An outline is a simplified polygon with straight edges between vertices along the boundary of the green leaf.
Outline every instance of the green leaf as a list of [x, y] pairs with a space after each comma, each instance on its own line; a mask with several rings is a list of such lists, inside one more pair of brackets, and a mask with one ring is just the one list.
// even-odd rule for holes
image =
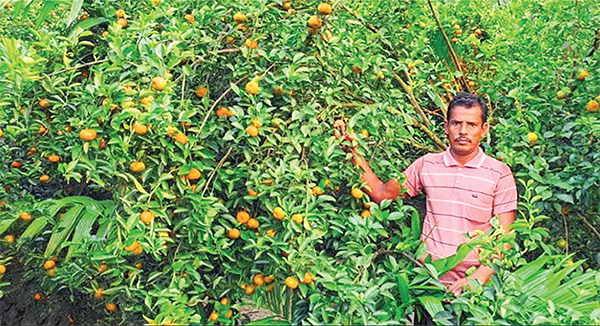
[[40, 217], [36, 219], [35, 219], [21, 235], [21, 238], [32, 238], [36, 236], [42, 231], [43, 231], [46, 226], [48, 223], [48, 221], [46, 217]]
[[441, 300], [435, 297], [429, 296], [419, 296], [418, 298], [420, 302], [430, 315], [430, 316], [434, 316], [438, 313], [444, 311], [441, 301]]
[[54, 227], [53, 232], [48, 244], [44, 253], [44, 257], [49, 257], [53, 255], [59, 247], [71, 233], [73, 230], [73, 228], [79, 217], [80, 212], [82, 211], [84, 207], [80, 205], [76, 205], [67, 211], [64, 216], [60, 219], [59, 223]]

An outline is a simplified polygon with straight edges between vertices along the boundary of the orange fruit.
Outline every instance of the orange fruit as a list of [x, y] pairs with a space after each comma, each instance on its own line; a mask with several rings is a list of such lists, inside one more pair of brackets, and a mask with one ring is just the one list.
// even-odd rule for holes
[[0, 129], [0, 138], [4, 137], [3, 136], [3, 131], [4, 130]]
[[258, 42], [249, 38], [244, 43], [244, 45], [250, 49], [256, 49], [258, 46]]
[[298, 287], [299, 283], [299, 281], [294, 277], [290, 276], [285, 279], [285, 283], [287, 287], [291, 289], [295, 289]]
[[144, 105], [148, 105], [152, 103], [151, 102], [155, 99], [154, 96], [148, 96], [146, 97], [145, 97], [141, 99], [140, 98], [140, 103]]
[[195, 94], [198, 98], [202, 98], [208, 94], [208, 88], [204, 86], [200, 86], [195, 92]]
[[243, 23], [241, 23], [237, 25], [237, 30], [244, 32], [248, 29], [247, 28]]
[[353, 188], [351, 191], [351, 194], [354, 198], [359, 199], [363, 198], [364, 194], [362, 190], [357, 188]]
[[303, 216], [300, 214], [296, 214], [292, 215], [292, 221], [299, 223], [300, 225], [303, 221]]
[[365, 210], [360, 214], [362, 218], [366, 218], [370, 216], [371, 216], [371, 214], [370, 210]]
[[32, 215], [30, 213], [26, 212], [22, 212], [19, 216], [20, 219], [26, 222], [28, 222], [32, 220]]
[[324, 193], [323, 188], [322, 190], [319, 186], [315, 186], [314, 188], [313, 186], [312, 192], [313, 194], [319, 196], [317, 195], [322, 195]]
[[236, 216], [237, 221], [243, 224], [246, 224], [250, 219], [249, 213], [245, 211], [238, 211], [238, 212]]
[[137, 262], [134, 266], [138, 269], [143, 269], [143, 267], [144, 267], [142, 262]]
[[130, 171], [137, 173], [141, 172], [145, 169], [145, 165], [143, 162], [139, 161], [135, 161], [130, 164]]
[[51, 269], [46, 271], [47, 276], [51, 277], [51, 278], [56, 276], [56, 268]]
[[209, 319], [216, 322], [217, 321], [219, 317], [219, 313], [218, 313], [214, 311], [210, 313]]
[[270, 230], [266, 230], [268, 231], [266, 232], [268, 236], [273, 237], [275, 237], [276, 233], [276, 231], [272, 229], [268, 229]]
[[144, 223], [147, 224], [151, 224], [155, 217], [153, 213], [149, 211], [143, 211], [140, 216], [140, 220]]
[[136, 249], [141, 246], [139, 242], [140, 241], [135, 240], [132, 244], [124, 247], [124, 250], [128, 251], [132, 251]]
[[224, 106], [217, 109], [216, 114], [219, 117], [229, 117], [233, 116], [233, 112], [228, 109], [228, 108]]
[[533, 145], [537, 142], [538, 138], [537, 134], [534, 132], [529, 132], [527, 135], [529, 141], [531, 145]]
[[220, 301], [221, 304], [227, 306], [229, 303], [229, 299], [227, 297], [223, 297]]
[[315, 278], [314, 277], [310, 272], [306, 272], [304, 277], [302, 281], [302, 283], [307, 284], [309, 284], [313, 282]]
[[5, 266], [5, 265], [0, 264], [0, 275], [5, 274], [7, 270]]
[[5, 241], [10, 244], [14, 243], [15, 239], [16, 238], [12, 235], [6, 235], [4, 238]]
[[559, 91], [557, 94], [557, 98], [559, 99], [563, 99], [568, 97], [569, 95], [569, 94], [563, 91]]
[[332, 13], [332, 9], [331, 5], [330, 5], [326, 3], [320, 3], [318, 6], [318, 11], [323, 15], [328, 15]]
[[101, 264], [98, 268], [98, 272], [101, 273], [105, 272], [108, 268], [107, 264], [103, 263], [101, 263]]
[[247, 223], [248, 228], [251, 229], [258, 229], [260, 225], [258, 221], [259, 220], [253, 219], [255, 218], [250, 218]]
[[263, 279], [265, 283], [269, 284], [273, 282], [275, 278], [274, 277], [273, 275], [267, 275], [269, 276], [264, 276]]
[[240, 12], [237, 12], [233, 17], [234, 21], [238, 23], [242, 23], [246, 21], [247, 19], [246, 15]]
[[255, 95], [259, 92], [259, 87], [257, 82], [255, 81], [249, 81], [245, 86], [246, 91], [250, 94]]
[[477, 29], [476, 28], [474, 32], [477, 36], [481, 36], [483, 32], [482, 31], [482, 30], [478, 28]]
[[116, 11], [115, 16], [118, 18], [124, 18], [125, 16], [125, 11], [122, 9], [120, 9]]
[[256, 274], [253, 278], [253, 283], [257, 286], [263, 286], [265, 283], [262, 274]]
[[251, 120], [251, 124], [257, 128], [259, 128], [263, 125], [262, 124], [258, 119], [254, 118], [252, 119]]
[[133, 129], [136, 134], [140, 135], [144, 135], [148, 132], [148, 128], [147, 126], [143, 124], [138, 124], [140, 123], [136, 122], [133, 125]]
[[468, 85], [469, 87], [473, 87], [477, 84], [473, 81], [471, 80], [469, 82], [468, 80]]
[[94, 299], [99, 299], [103, 298], [104, 294], [104, 288], [101, 287], [99, 288], [95, 291], [93, 295]]
[[37, 292], [34, 296], [34, 300], [36, 301], [40, 301], [44, 299], [43, 295], [38, 293]]
[[19, 161], [15, 161], [11, 163], [11, 167], [15, 168], [19, 168], [23, 166], [23, 163]]
[[106, 303], [105, 308], [108, 312], [112, 313], [117, 311], [117, 306], [116, 304], [111, 302], [112, 303]]
[[459, 30], [455, 30], [455, 34], [458, 36], [460, 36], [462, 33], [462, 29], [457, 29]]
[[121, 26], [122, 28], [126, 28], [128, 24], [127, 20], [124, 18], [120, 18], [117, 20], [117, 24]]
[[290, 1], [284, 1], [282, 5], [282, 9], [287, 11], [287, 10], [291, 9], [292, 6]]
[[318, 16], [314, 15], [310, 17], [310, 18], [308, 21], [308, 26], [315, 29], [322, 27], [322, 22]]
[[187, 175], [187, 179], [191, 181], [194, 180], [198, 180], [201, 176], [201, 175], [200, 171], [193, 167]]
[[44, 183], [49, 181], [50, 180], [50, 176], [49, 176], [45, 174], [41, 176], [39, 177], [41, 178], [39, 178], [41, 182], [45, 182]]
[[224, 318], [229, 319], [231, 319], [232, 315], [233, 317], [233, 312], [232, 310], [228, 310], [228, 311], [224, 317]]
[[47, 129], [44, 125], [40, 124], [38, 130], [38, 135], [43, 135], [47, 133]]
[[195, 22], [195, 20], [194, 16], [190, 14], [186, 14], [183, 18], [191, 24]]
[[137, 247], [131, 251], [134, 256], [138, 256], [142, 254], [143, 252], [143, 248], [140, 246]]
[[50, 270], [55, 268], [56, 266], [56, 265], [55, 261], [51, 260], [48, 260], [44, 263], [43, 268], [46, 270]]
[[235, 42], [235, 38], [231, 36], [228, 36], [226, 39], [226, 43], [229, 44], [233, 44]]
[[246, 295], [250, 295], [254, 294], [255, 290], [255, 287], [252, 285], [247, 285], [246, 287], [245, 285], [244, 292]]
[[257, 137], [258, 135], [258, 130], [255, 126], [251, 125], [247, 127], [245, 131], [246, 131], [246, 133], [252, 137]]
[[49, 105], [49, 101], [45, 99], [41, 99], [38, 104], [39, 104], [39, 106], [43, 108], [47, 108]]
[[167, 85], [167, 81], [161, 76], [157, 76], [153, 78], [152, 82], [152, 86], [154, 90], [158, 91], [162, 91], [166, 86]]
[[56, 163], [60, 161], [60, 157], [58, 155], [54, 154], [51, 155], [46, 158], [51, 162]]
[[255, 190], [251, 189], [248, 189], [247, 191], [248, 195], [252, 196], [253, 197], [257, 197], [258, 195], [258, 194]]
[[239, 238], [240, 237], [240, 233], [239, 229], [235, 228], [233, 228], [227, 231], [227, 237], [234, 240]]
[[80, 131], [80, 135], [79, 135], [82, 140], [90, 142], [96, 139], [97, 135], [96, 131], [93, 129], [83, 129]]
[[589, 113], [594, 113], [598, 111], [599, 107], [599, 103], [595, 100], [590, 100], [586, 105], [586, 111]]
[[152, 0], [152, 3], [155, 5], [160, 5], [162, 1], [163, 0]]
[[579, 74], [577, 78], [578, 80], [583, 81], [591, 74], [586, 70], [582, 70]]
[[282, 220], [284, 219], [286, 214], [285, 214], [284, 210], [280, 207], [276, 207], [273, 211], [273, 215], [275, 219]]
[[188, 139], [188, 138], [184, 133], [180, 132], [175, 135], [175, 141], [180, 143], [184, 145], [187, 143]]

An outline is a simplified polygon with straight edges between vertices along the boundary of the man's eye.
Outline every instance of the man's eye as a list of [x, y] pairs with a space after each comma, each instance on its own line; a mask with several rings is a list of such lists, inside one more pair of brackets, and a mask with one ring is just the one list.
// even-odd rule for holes
[[469, 123], [470, 128], [471, 127], [475, 127], [477, 125], [474, 123]]

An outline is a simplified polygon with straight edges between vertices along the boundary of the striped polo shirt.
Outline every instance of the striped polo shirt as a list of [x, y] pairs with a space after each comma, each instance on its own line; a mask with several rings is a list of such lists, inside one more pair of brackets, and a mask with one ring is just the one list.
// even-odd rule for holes
[[[445, 152], [425, 155], [418, 159], [403, 172], [406, 179], [404, 184], [410, 196], [414, 196], [425, 190], [427, 201], [427, 212], [423, 225], [421, 240], [425, 242], [427, 253], [434, 260], [455, 254], [458, 246], [470, 239], [466, 236], [472, 235], [475, 230], [487, 231], [491, 229], [490, 219], [495, 215], [517, 209], [517, 190], [514, 178], [509, 167], [505, 164], [485, 154], [481, 148], [476, 156], [461, 167], [452, 156], [449, 147]], [[439, 279], [448, 285], [457, 279], [465, 277], [465, 271], [470, 267], [480, 265], [476, 252], [472, 252], [465, 260]]]

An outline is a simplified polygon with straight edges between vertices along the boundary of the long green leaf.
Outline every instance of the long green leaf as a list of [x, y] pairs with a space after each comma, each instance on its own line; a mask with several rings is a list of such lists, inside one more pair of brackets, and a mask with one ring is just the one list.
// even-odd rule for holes
[[397, 276], [398, 289], [400, 293], [401, 301], [402, 305], [407, 305], [410, 301], [410, 295], [408, 281], [407, 277], [405, 273], [402, 273], [398, 275]]
[[100, 214], [98, 211], [86, 211], [81, 217], [75, 228], [74, 233], [72, 239], [72, 243], [69, 249], [65, 258], [65, 262], [69, 260], [71, 256], [79, 246], [79, 242], [85, 238], [90, 236], [90, 232], [96, 220]]
[[1, 235], [8, 230], [8, 228], [19, 218], [11, 218], [13, 219], [9, 219], [1, 220], [0, 223], [0, 235]]
[[60, 220], [57, 226], [54, 227], [53, 233], [49, 241], [44, 254], [45, 257], [49, 257], [55, 253], [55, 252], [66, 238], [68, 237], [73, 230], [75, 224], [79, 218], [80, 213], [85, 206], [77, 205], [67, 211], [63, 217]]
[[48, 223], [48, 221], [46, 217], [40, 217], [35, 219], [21, 235], [21, 238], [27, 239], [28, 238], [32, 238], [38, 235], [45, 228]]
[[67, 20], [66, 24], [69, 25], [76, 19], [78, 14], [81, 9], [83, 4], [83, 0], [73, 0], [70, 11], [69, 16]]
[[444, 310], [440, 299], [430, 296], [420, 296], [418, 298], [421, 303], [428, 313], [433, 317], [438, 313]]
[[52, 10], [56, 7], [58, 1], [46, 0], [41, 10], [35, 24], [34, 29], [39, 29], [39, 28], [49, 15]]

